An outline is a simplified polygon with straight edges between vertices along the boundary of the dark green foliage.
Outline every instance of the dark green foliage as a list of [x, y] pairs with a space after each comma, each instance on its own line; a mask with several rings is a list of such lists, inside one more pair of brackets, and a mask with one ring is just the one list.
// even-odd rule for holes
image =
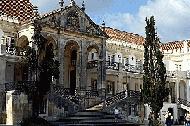
[[46, 47], [45, 56], [41, 62], [39, 68], [40, 75], [39, 76], [39, 87], [40, 93], [41, 95], [45, 95], [50, 89], [50, 86], [52, 79], [53, 76], [56, 80], [57, 79], [59, 78], [59, 71], [58, 66], [59, 68], [59, 62], [56, 60], [54, 60], [53, 46], [54, 45], [50, 44]]
[[50, 89], [52, 81], [52, 78], [58, 79], [59, 77], [59, 63], [58, 61], [54, 59], [53, 45], [52, 43], [48, 44], [48, 41], [42, 36], [41, 31], [42, 30], [40, 22], [37, 20], [35, 20], [34, 23], [34, 37], [33, 35], [34, 43], [33, 41], [34, 46], [31, 48], [32, 47], [28, 47], [26, 50], [25, 57], [26, 63], [28, 67], [28, 71], [29, 81], [34, 81], [35, 83], [35, 88], [28, 91], [27, 93], [32, 100], [32, 112], [33, 117], [38, 117], [39, 113], [39, 107], [43, 100], [45, 95], [47, 95], [47, 93]]
[[164, 99], [168, 96], [169, 92], [167, 88], [166, 87], [166, 69], [162, 60], [163, 60], [163, 55], [161, 51], [159, 50], [160, 48], [160, 42], [155, 29], [155, 21], [153, 16], [149, 19], [146, 18], [146, 23], [147, 25], [145, 29], [146, 29], [146, 36], [144, 46], [144, 70], [143, 83], [143, 87], [142, 94], [143, 102], [149, 104], [152, 110], [155, 114], [155, 118], [157, 118], [158, 115], [157, 114], [163, 106]]

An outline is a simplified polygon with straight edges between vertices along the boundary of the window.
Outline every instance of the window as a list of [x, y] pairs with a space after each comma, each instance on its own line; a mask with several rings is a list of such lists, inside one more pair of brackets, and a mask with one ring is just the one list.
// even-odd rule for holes
[[115, 62], [115, 55], [112, 55], [111, 61], [112, 63]]
[[92, 80], [91, 87], [92, 90], [97, 90], [97, 80]]
[[109, 63], [111, 59], [109, 55], [108, 58]]
[[176, 68], [176, 70], [178, 70], [178, 66], [179, 65], [175, 64]]
[[5, 39], [5, 37], [3, 35], [1, 39], [1, 44], [5, 45], [6, 44]]
[[138, 85], [139, 84], [135, 83], [135, 91], [139, 90], [138, 89]]
[[129, 58], [126, 58], [126, 64], [125, 62], [126, 65], [129, 64]]
[[179, 71], [181, 71], [181, 65], [179, 65]]
[[108, 81], [107, 84], [107, 94], [114, 94], [114, 82], [112, 82]]
[[91, 56], [91, 60], [94, 60], [94, 53], [92, 53]]
[[121, 63], [121, 57], [122, 56], [118, 55], [119, 63]]

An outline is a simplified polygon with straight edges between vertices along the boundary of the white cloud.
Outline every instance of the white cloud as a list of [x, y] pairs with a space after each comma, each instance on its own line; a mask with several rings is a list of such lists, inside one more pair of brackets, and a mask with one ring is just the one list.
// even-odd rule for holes
[[124, 13], [115, 15], [115, 14], [111, 15], [107, 15], [105, 19], [108, 25], [111, 26], [121, 29], [125, 29], [126, 31], [133, 32], [143, 35], [144, 35], [145, 31], [144, 29], [145, 25], [145, 17], [149, 17], [153, 15], [155, 16], [156, 24], [161, 40], [164, 41], [175, 40], [190, 39], [190, 1], [188, 0], [153, 0], [151, 1], [149, 0], [146, 5], [139, 7], [139, 11], [136, 15], [132, 15], [128, 13]]

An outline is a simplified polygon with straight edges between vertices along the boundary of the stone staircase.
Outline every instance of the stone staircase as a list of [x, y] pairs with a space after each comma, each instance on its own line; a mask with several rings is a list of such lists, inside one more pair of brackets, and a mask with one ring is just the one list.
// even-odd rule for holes
[[55, 122], [50, 122], [55, 126], [104, 126], [102, 125], [107, 126], [129, 126], [127, 125], [140, 126], [137, 124], [128, 122], [119, 118], [112, 114], [108, 114], [108, 113], [95, 110], [84, 110], [86, 111], [79, 112], [70, 116], [59, 120]]

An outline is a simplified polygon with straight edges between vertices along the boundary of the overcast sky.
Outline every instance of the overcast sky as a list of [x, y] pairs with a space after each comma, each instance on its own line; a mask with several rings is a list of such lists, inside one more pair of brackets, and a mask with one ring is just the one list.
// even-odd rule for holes
[[[190, 39], [190, 0], [84, 0], [86, 5], [86, 12], [96, 24], [101, 24], [104, 19], [107, 26], [122, 30], [139, 34], [144, 36], [145, 30], [144, 31], [145, 23], [145, 18], [154, 15], [156, 20], [157, 31], [162, 42], [180, 40]], [[31, 0], [33, 4], [38, 6], [41, 13], [45, 13], [53, 10], [59, 8], [58, 0]], [[75, 0], [78, 6], [81, 6], [83, 0]], [[68, 4], [70, 0], [65, 0], [65, 5], [69, 5]]]

